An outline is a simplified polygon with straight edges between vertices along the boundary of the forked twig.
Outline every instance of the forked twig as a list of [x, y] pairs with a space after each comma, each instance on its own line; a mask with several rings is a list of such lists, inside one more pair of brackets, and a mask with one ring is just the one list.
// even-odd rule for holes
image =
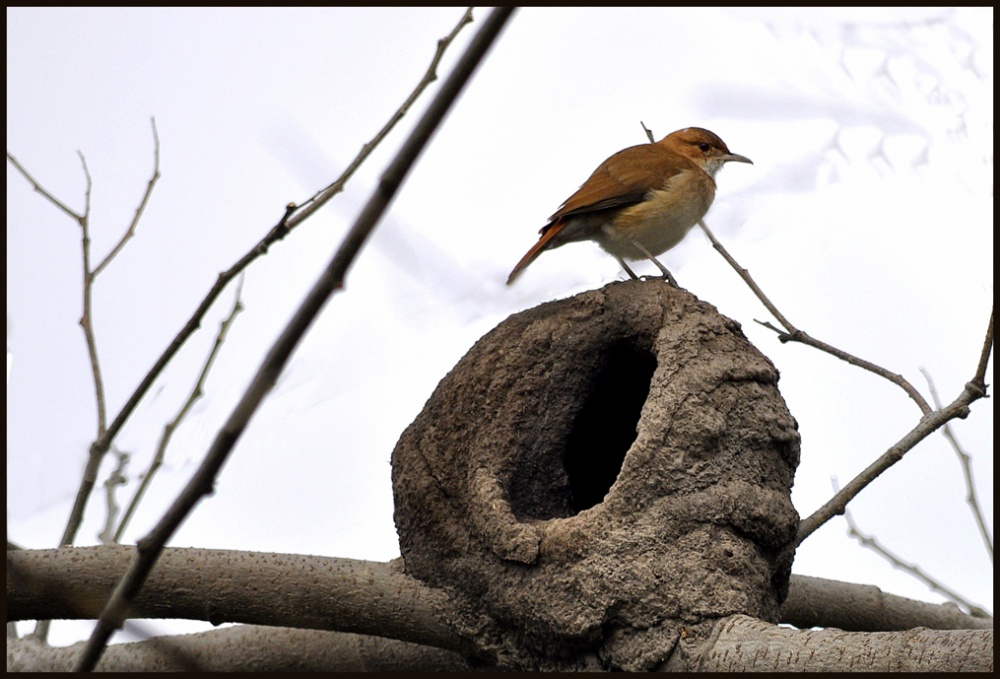
[[[95, 440], [100, 440], [107, 432], [106, 398], [93, 321], [93, 286], [98, 276], [113, 260], [133, 235], [159, 175], [159, 142], [154, 119], [152, 123], [154, 140], [154, 171], [135, 215], [125, 234], [97, 267], [91, 267], [90, 207], [93, 182], [83, 153], [78, 151], [86, 181], [85, 206], [82, 213], [77, 213], [46, 190], [34, 179], [12, 154], [7, 153], [8, 159], [37, 192], [56, 207], [74, 220], [81, 227], [82, 275], [82, 312], [79, 323], [84, 333], [94, 387], [97, 412], [97, 429]], [[82, 523], [83, 510], [95, 484], [97, 472], [107, 448], [97, 457], [90, 455], [60, 544], [70, 544]], [[43, 641], [47, 636], [49, 626], [47, 621], [38, 621], [34, 635]]]
[[95, 268], [93, 273], [95, 277], [113, 260], [135, 234], [136, 227], [144, 212], [157, 182], [161, 176], [159, 169], [160, 155], [160, 145], [155, 117], [152, 117], [151, 123], [154, 140], [154, 172], [147, 184], [146, 189], [129, 227], [119, 241], [99, 265]]

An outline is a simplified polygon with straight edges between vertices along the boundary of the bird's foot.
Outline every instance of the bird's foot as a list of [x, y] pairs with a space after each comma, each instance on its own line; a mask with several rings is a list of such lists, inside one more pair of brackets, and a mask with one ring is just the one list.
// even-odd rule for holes
[[654, 280], [666, 282], [676, 288], [682, 289], [673, 277], [667, 271], [664, 275], [644, 275], [639, 277], [639, 280]]

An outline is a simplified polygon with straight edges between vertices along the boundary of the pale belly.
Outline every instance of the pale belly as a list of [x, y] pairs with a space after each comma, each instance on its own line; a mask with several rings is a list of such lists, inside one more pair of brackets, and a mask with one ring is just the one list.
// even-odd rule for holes
[[637, 242], [651, 254], [655, 256], [661, 254], [678, 244], [706, 213], [714, 196], [715, 191], [688, 193], [688, 199], [680, 202], [670, 199], [671, 193], [656, 190], [650, 200], [622, 211], [612, 223], [607, 223], [602, 227], [600, 236], [595, 239], [603, 249], [620, 257], [631, 259], [644, 259], [645, 255], [634, 246], [632, 242]]

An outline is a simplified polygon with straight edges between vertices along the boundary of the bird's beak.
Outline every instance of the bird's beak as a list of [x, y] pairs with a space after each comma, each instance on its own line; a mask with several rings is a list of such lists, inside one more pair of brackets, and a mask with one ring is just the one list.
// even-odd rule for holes
[[754, 164], [750, 159], [742, 155], [733, 153], [726, 153], [719, 157], [724, 162], [741, 162], [750, 164]]

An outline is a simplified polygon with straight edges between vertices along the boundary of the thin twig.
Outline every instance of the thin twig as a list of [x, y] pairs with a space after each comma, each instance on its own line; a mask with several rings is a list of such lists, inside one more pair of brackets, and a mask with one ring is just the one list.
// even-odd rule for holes
[[985, 393], [987, 386], [985, 382], [985, 373], [988, 365], [992, 350], [994, 338], [994, 308], [991, 306], [991, 313], [987, 330], [976, 371], [972, 381], [975, 386]]
[[146, 189], [134, 216], [126, 232], [119, 241], [99, 265], [94, 270], [93, 275], [95, 279], [117, 255], [134, 235], [139, 222], [151, 196], [156, 183], [160, 177], [159, 163], [160, 159], [160, 144], [154, 116], [151, 121], [154, 143], [154, 172], [147, 184]]
[[205, 382], [218, 354], [226, 339], [227, 334], [236, 317], [244, 308], [241, 300], [242, 276], [235, 295], [233, 306], [228, 316], [221, 324], [214, 343], [189, 396], [174, 419], [166, 424], [153, 459], [142, 477], [142, 481], [134, 494], [114, 535], [113, 542], [120, 542], [124, 533], [153, 478], [161, 465], [173, 434], [194, 405], [203, 395]]
[[513, 8], [498, 8], [491, 13], [385, 173], [368, 202], [320, 278], [310, 291], [269, 352], [240, 401], [219, 433], [194, 476], [150, 533], [138, 542], [137, 551], [127, 572], [114, 591], [81, 655], [78, 669], [88, 671], [94, 668], [113, 632], [122, 626], [130, 607], [166, 543], [199, 500], [213, 491], [216, 476], [262, 401], [275, 383], [292, 352], [333, 293], [341, 288], [347, 271], [384, 212], [420, 153], [513, 12]]
[[83, 275], [82, 294], [82, 313], [79, 323], [84, 333], [93, 377], [97, 410], [97, 437], [101, 436], [106, 429], [106, 404], [103, 380], [97, 349], [97, 343], [93, 325], [92, 297], [94, 277], [90, 264], [90, 249], [91, 243], [89, 225], [92, 185], [92, 180], [83, 152], [78, 152], [86, 179], [85, 209], [78, 221], [81, 228], [81, 242]]
[[112, 446], [111, 452], [117, 459], [117, 464], [104, 482], [107, 506], [107, 515], [104, 527], [98, 536], [103, 544], [111, 544], [115, 542], [114, 534], [114, 527], [120, 508], [117, 502], [117, 487], [127, 485], [126, 468], [132, 456], [127, 452], [119, 450], [117, 446]]
[[[966, 501], [969, 506], [988, 554], [992, 563], [994, 556], [993, 541], [984, 519], [977, 495], [972, 471], [971, 456], [967, 454], [959, 443], [949, 424], [945, 423], [942, 429], [943, 436], [948, 440], [959, 461], [963, 474], [966, 490]], [[928, 384], [932, 399], [936, 408], [940, 409], [941, 405], [937, 391], [931, 376], [927, 370], [920, 368]]]
[[917, 405], [925, 416], [931, 413], [931, 408], [917, 390], [902, 376], [863, 359], [854, 356], [810, 336], [803, 331], [796, 328], [775, 306], [754, 281], [747, 270], [740, 266], [716, 238], [701, 219], [699, 224], [714, 246], [747, 284], [772, 315], [777, 319], [787, 332], [783, 332], [768, 322], [756, 321], [777, 333], [781, 342], [800, 342], [821, 350], [855, 366], [860, 367], [884, 378], [901, 387]]
[[300, 206], [301, 211], [287, 220], [288, 229], [292, 229], [321, 207], [343, 189], [346, 183], [369, 155], [405, 115], [423, 91], [438, 78], [437, 68], [446, 50], [464, 26], [473, 21], [473, 8], [469, 7], [449, 35], [439, 40], [435, 54], [423, 77], [402, 105], [390, 118], [372, 140], [362, 146], [361, 150], [336, 181], [318, 192], [311, 198]]
[[844, 516], [847, 523], [849, 536], [855, 538], [864, 547], [874, 552], [882, 557], [894, 567], [905, 572], [924, 583], [929, 588], [957, 604], [964, 607], [971, 615], [978, 617], [989, 617], [988, 613], [980, 607], [970, 602], [935, 579], [926, 574], [919, 566], [906, 562], [880, 544], [877, 539], [869, 535], [862, 533], [855, 523], [849, 510], [845, 510]]
[[22, 175], [31, 184], [34, 191], [39, 193], [47, 200], [75, 221], [79, 222], [82, 218], [82, 216], [57, 199], [36, 181], [12, 154], [8, 150], [7, 158]]
[[645, 126], [644, 122], [640, 121], [640, 125], [641, 125], [650, 143], [656, 143], [654, 138], [653, 133], [650, 129]]

